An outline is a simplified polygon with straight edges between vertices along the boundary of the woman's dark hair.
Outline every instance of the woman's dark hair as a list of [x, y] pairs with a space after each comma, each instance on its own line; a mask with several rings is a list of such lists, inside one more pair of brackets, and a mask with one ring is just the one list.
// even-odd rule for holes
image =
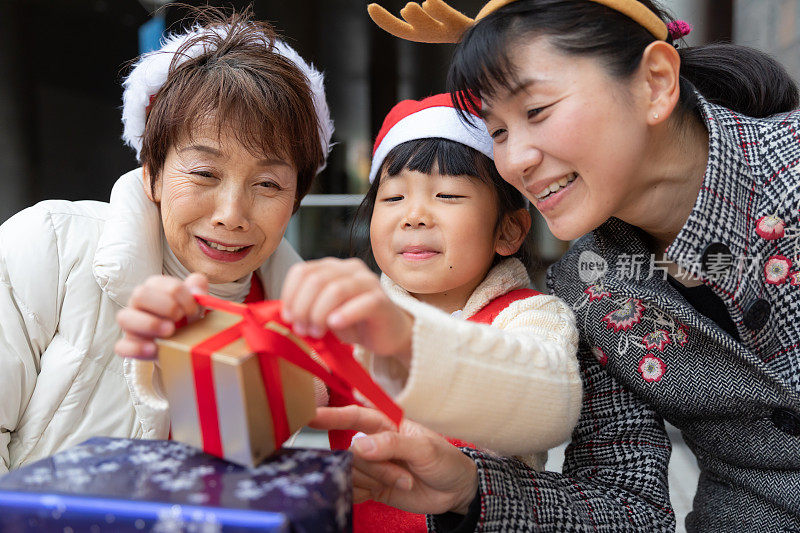
[[[354, 243], [361, 240], [359, 232], [366, 228], [365, 240], [369, 242], [369, 227], [374, 208], [381, 179], [383, 175], [396, 176], [405, 169], [427, 174], [436, 169], [441, 175], [464, 176], [473, 177], [488, 185], [494, 191], [498, 215], [494, 229], [497, 231], [507, 215], [519, 209], [527, 209], [527, 201], [516, 189], [501, 178], [492, 160], [477, 150], [460, 143], [441, 138], [425, 138], [405, 142], [395, 147], [387, 154], [375, 178], [358, 209], [351, 227], [351, 255], [366, 255], [365, 259], [371, 260], [369, 247], [365, 250], [356, 250]], [[530, 268], [531, 259], [524, 242], [518, 252], [512, 255], [522, 261], [526, 268]], [[500, 261], [503, 257], [496, 254], [493, 265]]]
[[[477, 106], [481, 97], [492, 97], [500, 90], [510, 89], [518, 82], [509, 54], [522, 39], [543, 36], [558, 50], [567, 54], [595, 56], [603, 62], [611, 74], [623, 79], [630, 77], [638, 67], [645, 48], [656, 39], [648, 30], [622, 13], [598, 3], [586, 0], [519, 0], [501, 8], [483, 19], [468, 31], [457, 48], [448, 75], [448, 87], [457, 105], [463, 109]], [[748, 116], [763, 117], [795, 109], [798, 105], [798, 89], [792, 78], [779, 63], [766, 54], [747, 47], [721, 43], [695, 47], [680, 47], [681, 66], [679, 116], [686, 116], [698, 107], [693, 87], [708, 100]], [[651, 0], [638, 0], [666, 23], [674, 20], [666, 12]]]

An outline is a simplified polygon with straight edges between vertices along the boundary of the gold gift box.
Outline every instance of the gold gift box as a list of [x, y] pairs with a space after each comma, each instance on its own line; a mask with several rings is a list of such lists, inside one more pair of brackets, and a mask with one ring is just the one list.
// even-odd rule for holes
[[[219, 429], [224, 459], [243, 465], [254, 466], [276, 451], [272, 418], [257, 355], [251, 352], [244, 339], [240, 338], [212, 354], [211, 361]], [[198, 321], [180, 328], [171, 338], [158, 340], [158, 358], [162, 380], [170, 406], [172, 439], [203, 449], [203, 445], [191, 352], [193, 347], [241, 320], [241, 316], [214, 310]], [[279, 358], [279, 368], [290, 433], [294, 433], [308, 423], [315, 415], [316, 409], [313, 375]], [[303, 345], [299, 339], [293, 339]]]

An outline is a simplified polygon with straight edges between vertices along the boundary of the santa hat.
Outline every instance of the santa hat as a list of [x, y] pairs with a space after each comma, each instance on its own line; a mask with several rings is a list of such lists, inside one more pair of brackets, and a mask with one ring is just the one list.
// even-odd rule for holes
[[374, 144], [372, 163], [368, 181], [373, 182], [385, 158], [393, 148], [407, 141], [429, 138], [442, 138], [466, 145], [493, 159], [493, 141], [476, 110], [471, 110], [462, 116], [453, 105], [450, 94], [439, 94], [420, 100], [404, 100], [394, 106], [385, 119]]
[[[171, 35], [165, 39], [161, 49], [142, 55], [124, 81], [123, 106], [122, 120], [124, 127], [122, 137], [126, 144], [135, 150], [138, 160], [140, 156], [148, 108], [153, 98], [166, 81], [170, 65], [178, 49], [189, 39], [205, 33], [213, 32], [222, 37], [227, 36], [228, 28], [224, 26], [207, 28], [197, 25], [185, 34]], [[307, 77], [312, 95], [313, 104], [318, 118], [320, 142], [325, 159], [317, 172], [324, 169], [331, 146], [331, 139], [334, 128], [325, 96], [323, 75], [310, 64], [304, 61], [296, 51], [281, 41], [275, 39], [273, 51], [290, 60]], [[206, 45], [199, 43], [184, 50], [176, 65], [207, 52]]]

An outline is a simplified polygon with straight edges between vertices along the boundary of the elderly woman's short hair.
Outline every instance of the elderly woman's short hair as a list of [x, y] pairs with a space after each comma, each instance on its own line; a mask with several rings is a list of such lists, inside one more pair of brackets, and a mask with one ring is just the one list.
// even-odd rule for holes
[[[170, 147], [190, 137], [198, 126], [213, 125], [220, 136], [229, 134], [256, 156], [278, 157], [292, 163], [298, 174], [295, 210], [309, 189], [319, 168], [323, 166], [326, 156], [320, 143], [318, 116], [315, 111], [309, 81], [296, 64], [275, 49], [276, 35], [270, 24], [249, 20], [245, 12], [216, 21], [211, 17], [202, 24], [208, 28], [224, 28], [224, 30], [202, 32], [190, 38], [180, 47], [172, 60], [166, 82], [151, 99], [142, 140], [141, 162], [151, 175], [151, 187], [155, 187]], [[204, 53], [187, 59], [184, 50], [201, 45]]]

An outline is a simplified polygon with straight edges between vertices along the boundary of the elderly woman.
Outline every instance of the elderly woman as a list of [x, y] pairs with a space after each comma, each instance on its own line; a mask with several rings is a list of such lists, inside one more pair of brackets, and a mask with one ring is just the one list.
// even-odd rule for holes
[[[270, 25], [249, 21], [247, 14], [227, 16], [205, 12], [202, 23], [184, 35], [171, 37], [160, 51], [143, 56], [126, 79], [123, 116], [125, 141], [135, 149], [143, 167], [122, 176], [114, 186], [109, 203], [46, 201], [16, 214], [0, 228], [0, 474], [97, 435], [134, 438], [166, 438], [169, 426], [165, 411], [150, 408], [137, 394], [142, 378], [152, 379], [152, 364], [115, 357], [115, 344], [121, 337], [115, 314], [130, 300], [135, 287], [151, 276], [164, 274], [164, 291], [192, 272], [199, 272], [198, 286], [216, 296], [234, 301], [278, 296], [287, 269], [300, 259], [283, 238], [288, 222], [326, 159], [332, 130], [320, 74], [277, 39]], [[123, 352], [137, 341], [130, 335], [118, 348]]]

